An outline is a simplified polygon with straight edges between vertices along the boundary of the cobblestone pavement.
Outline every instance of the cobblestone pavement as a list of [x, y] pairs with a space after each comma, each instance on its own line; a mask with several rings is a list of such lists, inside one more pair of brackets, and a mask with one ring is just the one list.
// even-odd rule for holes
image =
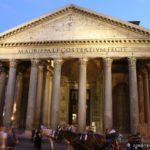
[[[19, 142], [16, 147], [15, 150], [33, 150], [33, 144], [30, 139], [30, 138], [21, 137], [20, 139], [19, 137]], [[150, 138], [142, 138], [143, 148], [142, 146], [143, 150], [150, 150]], [[42, 146], [42, 150], [51, 150], [50, 144], [48, 140], [47, 139], [43, 139]], [[67, 146], [64, 144], [56, 144], [55, 147], [56, 150], [67, 150]], [[122, 146], [121, 145], [122, 149], [123, 150], [127, 149], [125, 147], [127, 146], [127, 142], [126, 140], [121, 144]]]
[[[33, 150], [34, 148], [33, 149], [33, 144], [29, 138], [19, 138], [19, 142], [15, 148], [15, 150]], [[42, 143], [42, 150], [51, 150], [50, 144], [48, 140], [46, 139], [44, 139]], [[56, 150], [67, 150], [67, 146], [64, 144], [56, 144]]]

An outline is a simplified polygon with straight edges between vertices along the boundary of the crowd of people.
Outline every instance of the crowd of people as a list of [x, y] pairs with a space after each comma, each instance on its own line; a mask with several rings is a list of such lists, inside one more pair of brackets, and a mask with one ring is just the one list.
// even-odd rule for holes
[[[10, 127], [0, 127], [0, 150], [13, 150], [18, 142], [19, 142], [14, 128]], [[33, 148], [37, 150], [41, 150], [42, 148], [42, 139], [44, 135], [44, 131], [41, 126], [41, 129], [33, 129], [32, 132], [31, 141], [33, 144]], [[106, 140], [111, 143], [113, 142], [109, 140], [116, 139], [116, 135], [117, 135], [118, 141], [116, 141], [121, 143], [122, 134], [118, 134], [118, 133], [115, 129], [111, 129], [111, 130], [106, 129], [104, 135], [106, 135]], [[141, 139], [139, 135], [136, 135], [129, 137], [128, 142], [132, 147], [132, 145], [136, 145], [140, 143], [141, 143]], [[77, 126], [71, 125], [66, 125], [68, 126], [58, 127], [57, 131], [60, 128], [65, 128], [63, 129], [68, 130], [74, 133], [77, 133]], [[92, 134], [96, 133], [96, 129], [91, 126], [87, 126], [85, 132], [87, 134]], [[51, 135], [53, 133], [52, 131]], [[116, 144], [118, 145], [117, 142]], [[119, 138], [120, 136], [120, 140]]]
[[9, 150], [13, 150], [17, 143], [18, 143], [18, 139], [14, 128], [10, 127], [6, 128], [7, 127], [0, 127], [0, 150], [5, 150], [5, 149]]

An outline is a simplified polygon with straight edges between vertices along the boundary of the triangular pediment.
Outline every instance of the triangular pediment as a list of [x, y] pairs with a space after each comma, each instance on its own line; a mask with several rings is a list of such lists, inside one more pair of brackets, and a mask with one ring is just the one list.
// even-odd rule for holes
[[36, 19], [19, 26], [0, 34], [0, 40], [3, 42], [21, 42], [42, 41], [46, 41], [69, 40], [92, 39], [112, 39], [116, 38], [117, 39], [119, 38], [124, 39], [129, 38], [127, 39], [138, 38], [150, 38], [150, 30], [144, 28], [130, 23], [118, 20], [113, 18], [84, 9], [77, 6], [71, 5], [66, 7], [65, 7], [52, 13]]

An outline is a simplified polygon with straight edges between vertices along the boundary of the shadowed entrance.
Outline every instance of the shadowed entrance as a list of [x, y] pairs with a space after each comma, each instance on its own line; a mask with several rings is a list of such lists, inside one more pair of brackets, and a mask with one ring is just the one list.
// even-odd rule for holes
[[129, 98], [129, 94], [128, 85], [124, 83], [119, 83], [121, 84], [117, 84], [113, 89], [113, 124], [114, 128], [120, 131], [120, 132], [129, 133], [130, 131], [130, 117], [129, 119], [130, 115]]

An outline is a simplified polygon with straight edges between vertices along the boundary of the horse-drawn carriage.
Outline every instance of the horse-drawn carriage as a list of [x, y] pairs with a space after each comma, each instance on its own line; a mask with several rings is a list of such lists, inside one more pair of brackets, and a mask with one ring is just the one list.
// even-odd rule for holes
[[103, 135], [92, 132], [91, 131], [83, 133], [73, 132], [71, 128], [59, 128], [55, 130], [48, 129], [44, 128], [46, 129], [42, 129], [44, 135], [45, 135], [49, 137], [52, 149], [53, 149], [53, 141], [58, 142], [56, 143], [65, 142], [68, 146], [68, 150], [73, 148], [75, 150], [122, 150], [119, 148], [119, 144], [118, 137], [120, 136], [117, 132], [108, 134], [109, 135]]

